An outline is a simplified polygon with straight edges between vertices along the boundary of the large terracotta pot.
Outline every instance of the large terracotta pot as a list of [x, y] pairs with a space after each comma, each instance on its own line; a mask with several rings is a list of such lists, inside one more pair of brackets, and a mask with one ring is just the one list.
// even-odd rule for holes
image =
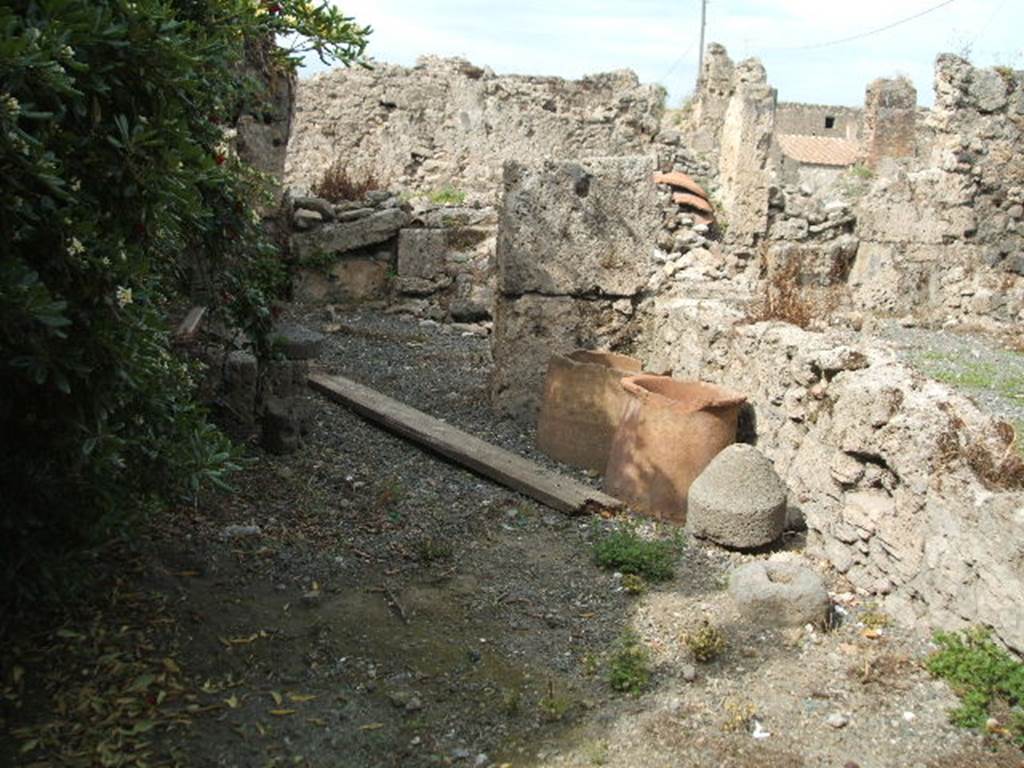
[[687, 493], [693, 481], [720, 451], [735, 441], [739, 411], [746, 397], [732, 391], [707, 383], [675, 380], [665, 376], [642, 375], [621, 380], [629, 399], [611, 445], [604, 483], [606, 492], [630, 504], [636, 511], [679, 524], [685, 524]]
[[554, 355], [549, 360], [542, 404], [538, 421], [536, 441], [539, 449], [552, 458], [579, 467], [602, 472], [607, 463], [609, 449], [628, 397], [621, 384], [622, 379], [640, 373], [642, 366], [638, 360], [609, 352], [577, 351], [567, 355]]

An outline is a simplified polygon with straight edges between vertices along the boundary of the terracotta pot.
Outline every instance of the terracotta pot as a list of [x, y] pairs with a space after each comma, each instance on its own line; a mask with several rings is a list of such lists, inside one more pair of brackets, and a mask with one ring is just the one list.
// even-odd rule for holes
[[539, 449], [549, 456], [568, 464], [601, 472], [605, 469], [610, 446], [628, 397], [621, 384], [622, 379], [641, 373], [642, 366], [638, 360], [609, 352], [577, 351], [567, 355], [554, 355], [549, 360], [542, 404], [538, 421], [536, 441]]
[[685, 524], [687, 496], [690, 485], [720, 451], [735, 441], [739, 411], [746, 397], [732, 391], [707, 383], [675, 380], [668, 377], [641, 375], [621, 380], [629, 399], [611, 445], [604, 483], [606, 492], [628, 503], [638, 512], [679, 524]]

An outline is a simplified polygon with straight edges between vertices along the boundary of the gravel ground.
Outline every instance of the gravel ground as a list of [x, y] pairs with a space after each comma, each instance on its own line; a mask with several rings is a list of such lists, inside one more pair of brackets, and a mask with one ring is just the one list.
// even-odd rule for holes
[[[791, 534], [772, 554], [737, 554], [688, 541], [675, 561], [675, 576], [634, 597], [622, 589], [622, 578], [594, 566], [590, 543], [620, 521], [567, 518], [430, 455], [311, 394], [316, 417], [309, 446], [291, 457], [272, 457], [256, 452], [233, 494], [216, 494], [154, 522], [146, 541], [122, 564], [112, 558], [110, 584], [60, 619], [61, 633], [29, 625], [0, 654], [4, 669], [21, 669], [0, 704], [0, 765], [78, 764], [83, 754], [133, 753], [152, 765], [213, 766], [301, 765], [364, 768], [375, 766], [699, 766], [1020, 767], [1021, 753], [1008, 748], [996, 755], [982, 736], [949, 725], [945, 715], [956, 699], [945, 685], [931, 681], [920, 665], [931, 646], [919, 633], [860, 621], [871, 608], [816, 562], [841, 608], [841, 622], [833, 630], [761, 630], [740, 619], [725, 590], [729, 570], [756, 557], [801, 558], [802, 539]], [[395, 317], [352, 312], [334, 320], [321, 364], [555, 469], [531, 448], [531, 435], [489, 413], [486, 385], [490, 362], [487, 340]], [[652, 685], [636, 697], [612, 692], [606, 677], [610, 657], [627, 633], [640, 638], [652, 661]], [[711, 663], [696, 664], [681, 639], [707, 619], [721, 629], [729, 644]], [[142, 686], [144, 723], [112, 730], [113, 706], [133, 712]], [[325, 325], [319, 313], [296, 317], [313, 329]], [[655, 525], [643, 524], [643, 536], [669, 536]]]
[[[952, 385], [973, 398], [982, 406], [997, 416], [1024, 428], [1024, 348], [1013, 351], [1004, 340], [989, 334], [947, 329], [932, 329], [904, 327], [897, 322], [881, 323], [876, 332], [894, 344], [908, 363], [928, 376]], [[1024, 342], [1024, 338], [1017, 338], [1017, 347]]]

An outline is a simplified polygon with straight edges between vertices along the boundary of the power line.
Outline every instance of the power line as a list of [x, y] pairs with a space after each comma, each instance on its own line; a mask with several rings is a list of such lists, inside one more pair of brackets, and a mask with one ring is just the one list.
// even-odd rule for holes
[[940, 3], [915, 14], [878, 28], [846, 37], [816, 44], [768, 49], [775, 51], [789, 51], [814, 49], [843, 44], [884, 32], [912, 21], [934, 12], [957, 1], [955, 0], [945, 0]]
[[[687, 48], [680, 57], [676, 59], [665, 73], [659, 80], [659, 82], [667, 80], [668, 76], [673, 73], [680, 64], [687, 58], [694, 48], [698, 41], [694, 40]], [[706, 2], [706, 0], [698, 0], [698, 2]]]

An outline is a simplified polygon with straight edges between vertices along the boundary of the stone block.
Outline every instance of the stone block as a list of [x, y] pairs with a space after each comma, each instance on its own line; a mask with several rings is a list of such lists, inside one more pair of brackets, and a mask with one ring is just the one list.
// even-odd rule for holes
[[555, 354], [566, 354], [578, 349], [607, 349], [612, 347], [612, 341], [628, 322], [621, 314], [615, 311], [610, 301], [578, 299], [564, 296], [552, 297], [532, 294], [516, 298], [498, 296], [495, 307], [495, 325], [492, 344], [494, 367], [491, 380], [491, 398], [496, 411], [526, 424], [534, 425], [543, 393], [544, 378], [549, 358]]
[[808, 567], [790, 561], [756, 561], [736, 568], [730, 576], [729, 592], [742, 616], [756, 626], [779, 627], [799, 627], [808, 624], [822, 626], [826, 620], [830, 607], [829, 595], [820, 576]]
[[422, 229], [404, 229], [399, 232], [397, 273], [400, 278], [411, 278], [432, 279], [443, 272], [447, 245], [447, 235], [444, 230]]
[[387, 292], [389, 262], [381, 258], [345, 258], [326, 269], [300, 268], [296, 270], [292, 293], [296, 301], [308, 303], [354, 303], [384, 299]]
[[687, 525], [692, 535], [712, 541], [725, 547], [747, 549], [768, 545], [780, 537], [784, 530], [786, 519], [786, 489], [770, 461], [751, 445], [733, 444], [719, 453], [701, 473], [690, 487], [688, 501]]
[[279, 352], [290, 360], [310, 360], [319, 357], [325, 337], [320, 333], [291, 322], [281, 322], [276, 325], [271, 335], [271, 343], [275, 351]]
[[370, 245], [384, 242], [397, 236], [399, 231], [409, 223], [409, 213], [401, 209], [388, 209], [370, 215], [355, 221], [328, 223], [312, 231], [293, 234], [291, 240], [292, 255], [300, 262], [336, 253], [341, 254]]
[[312, 411], [300, 397], [291, 397], [287, 398], [271, 397], [265, 402], [261, 419], [261, 443], [268, 452], [281, 455], [292, 453], [300, 449], [310, 430]]
[[655, 163], [653, 156], [622, 157], [528, 163], [509, 161], [504, 166], [504, 194], [499, 213], [499, 233], [497, 253], [500, 292], [510, 295], [537, 293], [549, 295], [601, 295], [628, 296], [640, 292], [649, 277], [655, 243], [661, 227], [660, 207], [653, 178]]
[[478, 322], [491, 319], [494, 300], [494, 293], [490, 286], [485, 284], [472, 284], [465, 295], [454, 298], [449, 305], [449, 314], [452, 320], [459, 322]]

